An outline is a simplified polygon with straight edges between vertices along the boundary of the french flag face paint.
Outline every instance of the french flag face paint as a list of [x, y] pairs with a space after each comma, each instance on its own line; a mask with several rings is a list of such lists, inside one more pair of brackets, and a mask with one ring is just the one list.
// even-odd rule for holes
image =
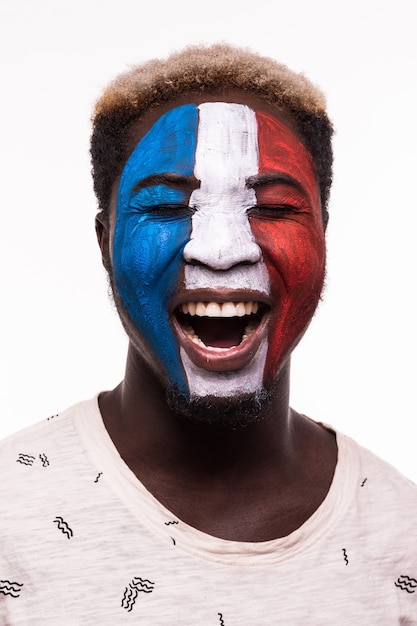
[[268, 356], [264, 374], [266, 379], [273, 377], [280, 365], [295, 347], [309, 324], [319, 301], [324, 282], [326, 254], [320, 195], [309, 152], [291, 130], [277, 118], [262, 112], [257, 112], [259, 162], [256, 189], [257, 207], [250, 215], [251, 229], [263, 252], [263, 256], [268, 269], [274, 303], [271, 312], [271, 323], [269, 327]]
[[177, 107], [162, 115], [139, 142], [127, 162], [119, 184], [113, 245], [113, 261], [115, 285], [120, 299], [132, 322], [173, 383], [184, 393], [193, 396], [233, 396], [254, 392], [274, 376], [310, 321], [320, 295], [324, 271], [324, 239], [318, 190], [309, 154], [295, 134], [284, 124], [270, 114], [254, 111], [246, 105], [210, 102], [198, 105], [190, 104]]
[[139, 142], [125, 165], [119, 185], [113, 246], [113, 264], [115, 285], [124, 307], [134, 324], [170, 377], [183, 392], [187, 393], [187, 384], [180, 358], [178, 345], [170, 322], [169, 305], [178, 288], [180, 274], [183, 262], [183, 249], [190, 236], [191, 227], [190, 212], [184, 209], [188, 204], [190, 192], [183, 188], [167, 184], [151, 177], [171, 173], [186, 177], [191, 176], [193, 172], [198, 121], [198, 109], [192, 104], [173, 109], [162, 116]]

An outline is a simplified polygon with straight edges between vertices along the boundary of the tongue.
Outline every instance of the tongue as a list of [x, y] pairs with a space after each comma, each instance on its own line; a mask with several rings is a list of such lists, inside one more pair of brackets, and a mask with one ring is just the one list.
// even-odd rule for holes
[[192, 325], [196, 334], [203, 342], [207, 346], [223, 348], [229, 348], [240, 344], [243, 336], [247, 320], [244, 317], [240, 318], [235, 317], [231, 318], [221, 318], [193, 317]]

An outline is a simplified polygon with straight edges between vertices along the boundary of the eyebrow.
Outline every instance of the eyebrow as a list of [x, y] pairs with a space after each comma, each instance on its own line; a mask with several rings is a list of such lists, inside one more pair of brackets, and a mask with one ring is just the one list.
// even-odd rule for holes
[[305, 190], [299, 181], [287, 174], [281, 173], [276, 173], [272, 174], [262, 174], [248, 177], [246, 180], [246, 187], [249, 189], [253, 189], [260, 186], [275, 185], [275, 184], [288, 185], [293, 187], [299, 191], [305, 194]]
[[200, 182], [194, 175], [186, 176], [175, 173], [163, 173], [159, 174], [153, 174], [146, 177], [139, 181], [132, 190], [137, 191], [144, 188], [152, 186], [163, 185], [170, 187], [178, 188], [191, 191], [200, 187]]

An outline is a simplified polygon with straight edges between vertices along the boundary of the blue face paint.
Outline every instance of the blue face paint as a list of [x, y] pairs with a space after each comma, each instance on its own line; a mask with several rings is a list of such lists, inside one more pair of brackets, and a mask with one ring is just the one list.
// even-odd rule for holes
[[180, 209], [178, 205], [187, 205], [189, 192], [159, 184], [135, 189], [144, 178], [154, 174], [174, 173], [186, 176], [193, 175], [198, 121], [198, 110], [195, 104], [187, 104], [165, 113], [139, 142], [125, 165], [119, 185], [113, 251], [113, 261], [115, 285], [124, 307], [135, 325], [165, 369], [169, 377], [183, 392], [187, 392], [187, 386], [177, 344], [170, 324], [168, 311], [171, 300], [177, 288], [183, 259], [182, 251], [190, 236], [191, 222], [189, 213]]

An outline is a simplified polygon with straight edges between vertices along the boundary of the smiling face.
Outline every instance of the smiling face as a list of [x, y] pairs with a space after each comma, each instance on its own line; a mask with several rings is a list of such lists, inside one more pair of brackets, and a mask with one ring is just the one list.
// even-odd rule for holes
[[170, 109], [159, 118], [139, 141], [126, 163], [119, 183], [112, 248], [112, 262], [116, 299], [131, 340], [156, 359], [167, 377], [184, 395], [194, 397], [208, 396], [231, 397], [255, 393], [273, 381], [306, 328], [319, 300], [324, 278], [325, 251], [319, 192], [309, 153], [294, 132], [276, 115], [240, 103], [206, 102], [202, 104], [186, 104]]

